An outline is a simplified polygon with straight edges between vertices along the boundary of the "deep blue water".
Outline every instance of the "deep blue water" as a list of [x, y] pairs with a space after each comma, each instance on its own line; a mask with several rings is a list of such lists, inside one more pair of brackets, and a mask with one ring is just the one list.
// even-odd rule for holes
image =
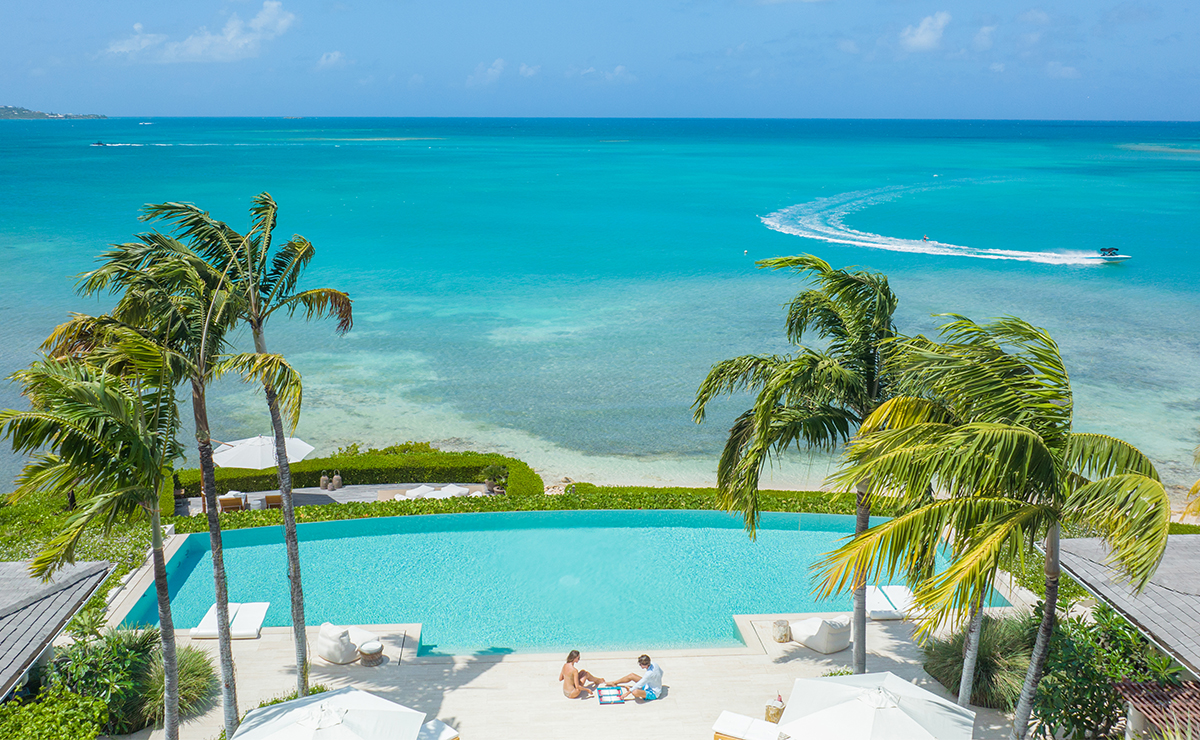
[[[277, 320], [267, 329], [270, 348], [286, 353], [305, 377], [305, 412], [298, 433], [324, 453], [351, 441], [382, 444], [410, 438], [517, 454], [553, 478], [692, 483], [711, 481], [727, 423], [747, 400], [731, 400], [702, 427], [689, 420], [695, 389], [714, 361], [746, 352], [783, 352], [781, 306], [802, 286], [792, 277], [755, 270], [754, 259], [810, 251], [837, 265], [860, 265], [886, 271], [901, 299], [900, 322], [904, 331], [931, 331], [950, 310], [980, 318], [1014, 313], [1050, 329], [1063, 347], [1076, 388], [1077, 428], [1121, 435], [1149, 452], [1172, 482], [1190, 482], [1200, 409], [1197, 207], [1200, 203], [1200, 124], [854, 121], [368, 119], [148, 119], [0, 122], [0, 372], [28, 364], [39, 342], [70, 310], [99, 311], [105, 302], [76, 298], [71, 277], [90, 268], [94, 254], [146, 227], [135, 219], [143, 202], [190, 200], [242, 228], [251, 195], [267, 189], [281, 203], [280, 235], [301, 233], [318, 247], [305, 282], [347, 289], [355, 299], [355, 330], [339, 339], [330, 325]], [[213, 391], [211, 416], [217, 438], [249, 437], [270, 427], [260, 395], [233, 381]], [[781, 468], [775, 483], [799, 485], [825, 471], [822, 462]], [[1135, 257], [1123, 265], [1097, 265], [1089, 258], [1100, 246], [1116, 246]], [[0, 405], [21, 403], [10, 386], [0, 390]], [[7, 479], [19, 462], [6, 453], [0, 465]]]

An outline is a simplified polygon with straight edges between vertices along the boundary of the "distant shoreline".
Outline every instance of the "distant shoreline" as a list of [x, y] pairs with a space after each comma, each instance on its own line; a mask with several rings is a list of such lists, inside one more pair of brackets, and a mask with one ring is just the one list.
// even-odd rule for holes
[[64, 114], [48, 113], [15, 106], [0, 106], [0, 120], [90, 120], [107, 119], [107, 116], [99, 114]]

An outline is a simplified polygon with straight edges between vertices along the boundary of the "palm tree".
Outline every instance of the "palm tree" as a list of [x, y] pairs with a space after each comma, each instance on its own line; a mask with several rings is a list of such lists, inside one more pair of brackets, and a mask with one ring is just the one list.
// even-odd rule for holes
[[206, 402], [206, 386], [219, 366], [217, 358], [226, 345], [225, 335], [237, 318], [236, 294], [230, 294], [231, 283], [186, 247], [163, 234], [141, 234], [137, 242], [115, 245], [101, 257], [103, 266], [83, 276], [79, 291], [87, 296], [100, 291], [121, 292], [121, 297], [109, 316], [95, 317], [77, 315], [56, 329], [43, 347], [55, 356], [77, 356], [106, 350], [113, 333], [135, 332], [158, 345], [177, 367], [176, 382], [190, 381], [194, 424], [208, 520], [213, 567], [222, 698], [226, 736], [231, 738], [239, 725], [239, 718], [228, 609], [228, 593], [215, 486], [215, 473]]
[[134, 335], [122, 340], [122, 353], [129, 361], [124, 373], [117, 375], [98, 365], [70, 360], [42, 359], [11, 377], [22, 384], [31, 407], [28, 411], [0, 410], [0, 428], [18, 454], [38, 453], [19, 476], [15, 498], [37, 491], [62, 493], [74, 487], [81, 506], [66, 520], [63, 528], [32, 561], [30, 569], [35, 576], [48, 577], [64, 563], [73, 562], [75, 546], [89, 524], [101, 523], [107, 528], [119, 520], [147, 514], [151, 528], [153, 568], [161, 629], [160, 634], [164, 667], [164, 727], [167, 740], [179, 739], [179, 700], [178, 665], [164, 555], [159, 505], [160, 494], [171, 481], [172, 462], [183, 452], [175, 437], [179, 421], [167, 362], [155, 345]]
[[[715, 364], [697, 391], [694, 419], [702, 423], [708, 403], [717, 396], [749, 390], [757, 392], [754, 405], [735, 420], [718, 465], [718, 495], [726, 510], [743, 512], [748, 531], [754, 536], [759, 513], [758, 484], [762, 469], [772, 456], [784, 453], [790, 446], [834, 450], [846, 442], [862, 422], [891, 394], [891, 383], [884, 366], [889, 344], [896, 334], [893, 316], [898, 301], [883, 274], [859, 270], [836, 269], [811, 254], [760, 261], [760, 267], [791, 270], [815, 280], [819, 287], [800, 292], [787, 308], [787, 337], [799, 349], [793, 356], [745, 355]], [[855, 673], [866, 672], [866, 615], [864, 582], [855, 582], [853, 633]], [[869, 528], [870, 499], [865, 486], [856, 495], [856, 537]], [[827, 344], [822, 351], [800, 344], [810, 331]]]
[[281, 407], [288, 412], [291, 430], [298, 422], [301, 399], [298, 383], [291, 395], [279, 395], [282, 375], [295, 372], [277, 355], [268, 354], [264, 329], [267, 320], [280, 309], [290, 315], [300, 309], [307, 319], [337, 317], [339, 334], [349, 331], [352, 325], [352, 302], [346, 293], [328, 288], [298, 290], [299, 279], [315, 252], [313, 245], [299, 234], [276, 248], [271, 239], [277, 222], [278, 206], [267, 192], [253, 198], [251, 230], [243, 236], [190, 203], [166, 203], [146, 206], [143, 220], [163, 220], [176, 226], [180, 235], [216, 272], [230, 277], [242, 297], [240, 319], [250, 325], [257, 357], [244, 357], [230, 363], [227, 367], [262, 383], [272, 421], [281, 496], [297, 668], [297, 689], [300, 696], [308, 695], [308, 667], [302, 582], [290, 474], [285, 445], [286, 433]]
[[991, 588], [1002, 561], [1023, 557], [1039, 538], [1045, 553], [1045, 602], [1031, 660], [1015, 714], [1011, 737], [1021, 740], [1026, 734], [1055, 622], [1060, 574], [1059, 541], [1063, 525], [1094, 533], [1108, 544], [1112, 567], [1140, 590], [1154, 573], [1166, 545], [1171, 505], [1151, 461], [1130, 444], [1110, 436], [1072, 431], [1073, 404], [1069, 379], [1057, 345], [1044, 330], [1012, 317], [981, 325], [956, 315], [942, 330], [947, 342], [939, 345], [917, 337], [898, 349], [893, 362], [903, 387], [913, 395], [894, 398], [877, 409], [848, 449], [846, 465], [831, 478], [842, 488], [866, 483], [872, 492], [890, 491], [910, 501], [933, 488], [938, 496], [847, 543], [822, 563], [825, 591], [839, 590], [864, 574], [905, 572], [916, 560], [929, 557], [928, 550], [912, 543], [930, 543], [943, 534], [951, 539], [956, 557], [947, 569], [925, 580], [917, 592], [917, 600], [946, 614], [969, 612]]

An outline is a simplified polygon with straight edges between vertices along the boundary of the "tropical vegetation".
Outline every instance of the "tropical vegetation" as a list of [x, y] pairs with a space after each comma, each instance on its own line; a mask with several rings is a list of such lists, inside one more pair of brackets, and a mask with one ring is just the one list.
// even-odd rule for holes
[[[787, 307], [786, 337], [797, 349], [792, 355], [745, 355], [716, 363], [698, 389], [694, 409], [695, 422], [703, 422], [709, 404], [719, 396], [747, 392], [755, 393], [754, 404], [734, 421], [717, 468], [718, 498], [726, 510], [743, 512], [747, 529], [753, 537], [760, 509], [759, 480], [764, 466], [792, 447], [837, 451], [893, 390], [886, 360], [896, 334], [893, 316], [898, 302], [884, 274], [861, 270], [835, 269], [813, 254], [759, 261], [758, 266], [775, 270], [787, 269], [814, 281], [817, 287], [801, 291]], [[866, 583], [860, 580], [854, 583], [853, 662], [855, 673], [866, 672]], [[860, 536], [870, 527], [870, 500], [865, 488], [857, 493], [855, 536]], [[824, 346], [823, 350], [805, 345], [801, 342], [812, 333]]]
[[[846, 491], [865, 484], [872, 496], [892, 495], [904, 512], [844, 545], [819, 564], [825, 593], [840, 590], [864, 577], [925, 574], [916, 584], [916, 599], [932, 613], [925, 630], [969, 613], [990, 590], [1005, 559], [1019, 558], [1039, 541], [1046, 554], [1045, 603], [1014, 717], [1012, 737], [1025, 738], [1049, 654], [1058, 603], [1060, 533], [1063, 526], [1078, 527], [1103, 539], [1110, 549], [1112, 568], [1139, 589], [1151, 578], [1165, 547], [1170, 523], [1170, 502], [1151, 461], [1133, 446], [1116, 438], [1073, 431], [1070, 381], [1057, 346], [1047, 332], [1013, 317], [981, 325], [957, 315], [943, 329], [943, 343], [919, 337], [898, 342], [889, 363], [904, 394], [886, 401], [867, 419], [846, 452], [846, 463], [831, 479]], [[948, 568], [936, 574], [934, 558], [943, 544], [955, 555]]]
[[82, 696], [62, 689], [42, 691], [38, 696], [25, 701], [15, 700], [0, 705], [0, 737], [11, 740], [95, 740], [104, 729], [108, 721], [108, 711], [103, 700], [93, 697]]

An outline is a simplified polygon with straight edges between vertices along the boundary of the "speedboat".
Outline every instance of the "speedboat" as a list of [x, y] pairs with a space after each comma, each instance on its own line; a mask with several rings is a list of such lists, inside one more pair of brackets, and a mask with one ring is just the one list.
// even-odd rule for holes
[[1101, 248], [1099, 258], [1100, 259], [1105, 262], [1120, 262], [1131, 259], [1131, 255], [1126, 255], [1118, 254], [1116, 248]]

